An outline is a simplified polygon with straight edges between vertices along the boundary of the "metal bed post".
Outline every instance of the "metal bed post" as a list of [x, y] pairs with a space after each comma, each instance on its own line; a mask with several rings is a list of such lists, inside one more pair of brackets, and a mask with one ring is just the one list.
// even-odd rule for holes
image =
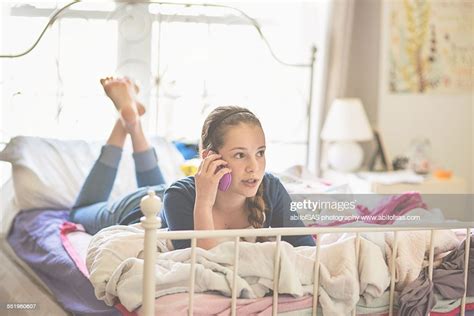
[[196, 256], [197, 238], [195, 237], [191, 239], [191, 272], [190, 282], [189, 289], [190, 287], [189, 294], [189, 304], [188, 315], [192, 316], [193, 314], [194, 301], [195, 281], [195, 273]]
[[428, 272], [429, 280], [432, 281], [433, 275], [434, 254], [434, 236], [436, 231], [435, 230], [431, 230], [430, 233], [430, 237], [429, 256], [429, 268]]
[[316, 244], [316, 251], [315, 256], [316, 256], [315, 260], [313, 276], [313, 295], [312, 314], [313, 316], [317, 316], [317, 306], [318, 302], [319, 286], [319, 280], [320, 258], [320, 241], [322, 234], [317, 233], [315, 236]]
[[144, 262], [143, 285], [142, 295], [143, 297], [143, 308], [145, 316], [154, 315], [155, 301], [155, 262], [157, 239], [157, 229], [161, 227], [161, 220], [156, 217], [161, 208], [161, 202], [160, 198], [156, 196], [154, 191], [149, 191], [148, 194], [141, 199], [140, 207], [145, 216], [141, 218], [141, 226], [145, 229], [144, 246]]
[[[360, 245], [360, 233], [358, 232], [356, 233], [355, 246], [355, 250], [356, 266], [357, 276], [359, 276], [359, 263]], [[352, 311], [352, 315], [355, 316], [356, 316], [357, 307], [357, 303], [354, 307], [354, 308]], [[358, 282], [360, 283], [360, 281], [358, 278]]]
[[232, 292], [231, 313], [232, 316], [238, 315], [236, 313], [237, 293], [237, 279], [238, 273], [239, 253], [239, 246], [240, 238], [238, 235], [234, 240], [234, 262], [233, 273]]
[[461, 316], [465, 316], [466, 300], [467, 291], [468, 283], [468, 275], [470, 246], [471, 236], [471, 232], [470, 228], [467, 228], [466, 233], [465, 247], [464, 268], [464, 284], [465, 288], [463, 296], [461, 302]]
[[281, 245], [281, 235], [279, 234], [277, 235], [276, 236], [276, 246], [274, 260], [274, 264], [273, 285], [273, 293], [272, 316], [276, 316], [278, 312], [278, 299], [280, 271], [280, 267]]
[[395, 277], [396, 269], [396, 259], [398, 248], [398, 231], [394, 231], [394, 239], [392, 249], [391, 265], [390, 274], [390, 283], [389, 304], [389, 316], [393, 316], [394, 293], [395, 294], [395, 281], [396, 275]]
[[[434, 255], [434, 239], [436, 231], [434, 230], [430, 230], [430, 236], [429, 255], [429, 264], [428, 271], [429, 281], [432, 282], [433, 280], [433, 275]], [[432, 314], [429, 311], [428, 315]]]

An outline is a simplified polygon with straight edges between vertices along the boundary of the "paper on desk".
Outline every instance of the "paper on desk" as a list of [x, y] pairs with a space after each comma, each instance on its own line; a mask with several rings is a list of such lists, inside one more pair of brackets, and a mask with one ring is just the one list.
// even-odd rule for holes
[[388, 185], [392, 184], [403, 183], [421, 183], [424, 181], [424, 177], [410, 170], [400, 170], [402, 171], [379, 172], [361, 172], [357, 175], [362, 178], [370, 181]]

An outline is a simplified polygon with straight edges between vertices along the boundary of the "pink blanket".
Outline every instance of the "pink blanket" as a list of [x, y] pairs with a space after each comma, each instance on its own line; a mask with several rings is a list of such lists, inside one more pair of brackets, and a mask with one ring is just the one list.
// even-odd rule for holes
[[[378, 205], [371, 210], [365, 206], [358, 204], [355, 209], [356, 213], [355, 215], [360, 217], [359, 221], [364, 222], [362, 223], [384, 225], [393, 224], [398, 216], [404, 215], [417, 208], [427, 209], [427, 205], [422, 199], [420, 193], [416, 192], [407, 192], [399, 195], [391, 195], [384, 198], [378, 203]], [[348, 217], [348, 219], [334, 221], [327, 223], [318, 223], [310, 224], [309, 226], [321, 227], [326, 226], [330, 227], [353, 223], [358, 221], [355, 217]], [[388, 219], [381, 219], [386, 215], [396, 215]]]
[[[395, 215], [399, 216], [403, 215], [416, 208], [420, 208], [427, 209], [427, 205], [423, 201], [420, 193], [416, 192], [408, 192], [398, 195], [391, 195], [385, 198], [374, 208], [370, 211], [367, 207], [360, 205], [356, 205], [360, 216], [369, 215], [375, 216], [386, 215]], [[395, 220], [394, 219], [388, 220], [371, 220], [370, 217], [366, 217], [365, 223], [382, 224], [393, 224]]]
[[[231, 315], [231, 298], [225, 297], [221, 295], [207, 294], [196, 294], [194, 298], [194, 315], [216, 315], [218, 316]], [[189, 293], [178, 293], [180, 294], [166, 295], [159, 298], [155, 301], [155, 307], [156, 315], [178, 315], [188, 316], [188, 305]], [[266, 297], [259, 299], [238, 299], [236, 311], [238, 315], [257, 315], [261, 316], [272, 315], [272, 297]], [[287, 312], [310, 308], [312, 305], [312, 296], [306, 296], [299, 298], [294, 298], [290, 296], [280, 295], [278, 302], [278, 312]], [[139, 308], [138, 315], [141, 315]]]

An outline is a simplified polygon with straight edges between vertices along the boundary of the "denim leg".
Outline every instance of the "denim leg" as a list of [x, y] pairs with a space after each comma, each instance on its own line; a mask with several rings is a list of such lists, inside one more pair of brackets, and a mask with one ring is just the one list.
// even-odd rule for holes
[[104, 145], [101, 150], [100, 156], [94, 164], [86, 179], [74, 204], [73, 209], [83, 206], [107, 201], [111, 193], [116, 176], [118, 167], [121, 157], [122, 149], [118, 147], [110, 145]]
[[155, 191], [164, 192], [164, 179], [158, 166], [157, 157], [154, 149], [152, 148], [146, 151], [133, 154], [135, 165], [136, 177], [138, 186], [144, 188], [128, 194], [121, 198], [111, 205], [107, 202], [111, 192], [116, 175], [122, 152], [121, 148], [109, 145], [105, 145], [102, 149], [100, 156], [94, 165], [85, 182], [69, 216], [69, 220], [76, 223], [82, 224], [89, 234], [94, 234], [106, 227], [118, 224], [129, 216], [131, 211], [138, 207], [141, 199], [152, 186]]
[[69, 221], [77, 223], [83, 225], [87, 233], [93, 235], [103, 228], [113, 225], [117, 223], [116, 213], [109, 211], [108, 204], [107, 202], [99, 202], [94, 204], [83, 206], [73, 209], [69, 214]]
[[163, 194], [166, 189], [165, 185], [156, 185], [158, 186], [144, 187], [139, 189], [124, 196], [116, 201], [111, 206], [106, 202], [101, 202], [90, 205], [79, 207], [70, 211], [69, 220], [73, 222], [82, 224], [87, 232], [92, 235], [106, 227], [119, 224], [130, 224], [134, 219], [137, 223], [142, 214], [133, 211], [139, 209], [141, 199], [146, 195], [149, 190], [155, 191], [158, 196], [163, 200]]
[[158, 161], [156, 153], [153, 147], [145, 151], [133, 153], [133, 156], [135, 164], [135, 169], [137, 184], [139, 188], [143, 187], [150, 186], [165, 184], [165, 181], [161, 171], [158, 165]]

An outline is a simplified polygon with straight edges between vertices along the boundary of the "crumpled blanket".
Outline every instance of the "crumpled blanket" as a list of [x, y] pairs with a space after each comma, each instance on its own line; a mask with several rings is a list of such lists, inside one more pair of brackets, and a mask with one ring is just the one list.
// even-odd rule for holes
[[424, 316], [428, 314], [436, 304], [436, 300], [433, 291], [433, 283], [429, 280], [427, 268], [424, 268], [418, 279], [404, 287], [399, 297], [399, 303], [398, 316]]
[[[365, 206], [361, 205], [357, 205], [357, 209], [360, 216], [369, 215], [376, 217], [382, 215], [395, 215], [399, 216], [404, 215], [410, 211], [417, 208], [427, 209], [427, 205], [423, 201], [420, 193], [416, 192], [406, 192], [399, 195], [390, 195], [384, 198], [379, 202], [377, 206], [370, 210]], [[392, 219], [381, 220], [379, 219], [371, 219], [371, 217], [367, 217], [366, 223], [371, 223], [384, 225], [389, 224], [393, 224], [396, 220], [394, 216]]]
[[[388, 270], [382, 251], [376, 244], [361, 238], [359, 264], [357, 265], [355, 251], [355, 238], [351, 236], [327, 245], [321, 245], [321, 253], [319, 301], [325, 315], [348, 315], [359, 301], [359, 294], [367, 298], [382, 296], [390, 281]], [[129, 226], [113, 226], [102, 230], [93, 237], [89, 246], [86, 262], [95, 291], [96, 297], [111, 305], [118, 300], [130, 311], [140, 307], [142, 300], [141, 296], [143, 265], [143, 230]], [[239, 274], [237, 278], [237, 288], [238, 298], [259, 298], [269, 293], [273, 287], [273, 271], [275, 242], [257, 243], [240, 242]], [[209, 250], [196, 248], [196, 269], [195, 292], [217, 291], [226, 296], [231, 296], [234, 242], [224, 242]], [[280, 264], [279, 293], [300, 297], [306, 294], [312, 294], [315, 251], [315, 247], [295, 247], [282, 241]], [[156, 263], [156, 297], [168, 294], [186, 292], [189, 286], [191, 249], [169, 251], [164, 240], [158, 240]]]
[[[425, 263], [425, 258], [429, 250], [429, 246], [431, 235], [430, 231], [400, 231], [398, 234], [398, 242], [397, 253], [395, 263], [395, 274], [396, 288], [399, 292], [410, 283], [416, 280], [420, 274]], [[394, 232], [374, 232], [368, 233], [364, 232], [360, 234], [362, 238], [369, 240], [380, 248], [386, 259], [390, 270], [392, 262], [394, 239]], [[434, 252], [435, 258], [457, 248], [460, 243], [453, 231], [449, 230], [436, 230], [434, 238]], [[348, 236], [355, 236], [355, 233], [333, 233], [331, 234], [323, 234], [323, 238], [320, 239], [321, 244], [330, 244], [342, 238], [348, 238]]]
[[[431, 231], [402, 231], [398, 233], [398, 247], [397, 249], [395, 273], [396, 289], [399, 291], [403, 289], [410, 283], [416, 280], [419, 276], [422, 270], [425, 256], [429, 251], [429, 247], [431, 235]], [[434, 256], [450, 251], [458, 247], [459, 241], [453, 231], [449, 230], [436, 230], [434, 237]], [[388, 231], [385, 235], [385, 250], [388, 265], [390, 270], [392, 262], [394, 239], [394, 234]]]
[[[400, 304], [399, 315], [408, 316], [426, 315], [436, 303], [435, 293], [446, 299], [459, 299], [463, 297], [465, 289], [464, 280], [465, 246], [465, 240], [459, 247], [444, 257], [442, 263], [437, 267], [433, 269], [433, 277], [432, 281], [429, 280], [428, 271], [428, 267], [424, 268], [417, 279], [407, 285], [400, 293]], [[467, 296], [474, 296], [474, 236], [471, 236], [469, 259], [469, 263]]]

